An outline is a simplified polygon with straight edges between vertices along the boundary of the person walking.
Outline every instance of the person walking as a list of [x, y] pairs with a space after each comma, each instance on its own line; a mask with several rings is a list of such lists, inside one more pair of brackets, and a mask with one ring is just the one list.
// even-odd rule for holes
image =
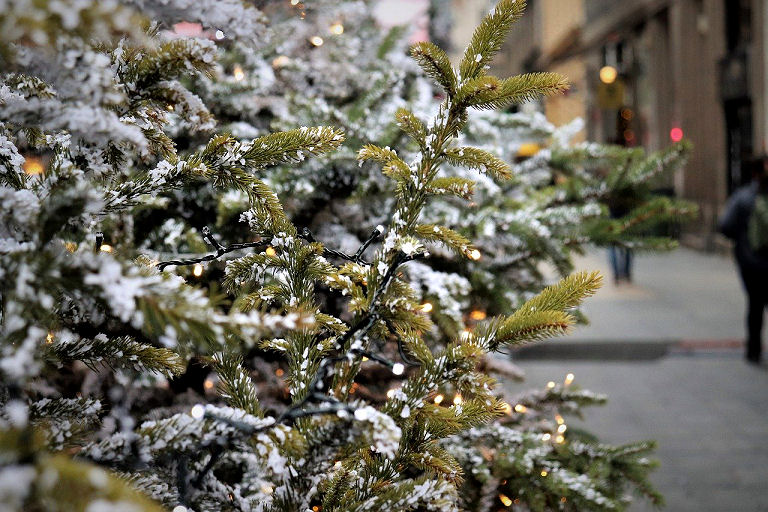
[[750, 184], [739, 189], [731, 196], [719, 223], [719, 231], [734, 242], [734, 251], [736, 260], [747, 296], [747, 328], [746, 359], [752, 363], [760, 363], [762, 351], [762, 331], [765, 308], [768, 304], [768, 155], [752, 163], [753, 180]]

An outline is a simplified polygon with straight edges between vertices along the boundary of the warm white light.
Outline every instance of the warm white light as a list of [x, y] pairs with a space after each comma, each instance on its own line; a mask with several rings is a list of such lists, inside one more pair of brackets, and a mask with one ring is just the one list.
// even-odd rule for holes
[[43, 173], [44, 167], [41, 160], [37, 158], [33, 157], [27, 157], [22, 167], [25, 172], [30, 175], [38, 175]]
[[567, 425], [564, 424], [560, 424], [562, 425], [559, 425], [557, 430], [560, 434], [564, 433], [567, 429]]
[[193, 270], [193, 274], [195, 277], [199, 277], [202, 275], [203, 271], [203, 266], [199, 263], [194, 265]]
[[563, 418], [560, 414], [556, 414], [555, 416], [556, 422], [560, 425], [564, 423], [564, 419]]
[[294, 6], [299, 4], [300, 0], [290, 0], [291, 5], [293, 5]]
[[556, 443], [560, 444], [564, 443], [565, 439], [564, 436], [560, 435], [558, 435], [555, 440]]
[[284, 55], [280, 55], [273, 60], [272, 63], [273, 68], [281, 68], [291, 63], [291, 59], [288, 56]]
[[521, 404], [517, 404], [516, 406], [515, 404], [514, 410], [519, 413], [523, 413], [527, 412], [527, 407]]
[[463, 401], [462, 397], [460, 394], [456, 394], [453, 400], [453, 404], [456, 405], [460, 405]]
[[432, 304], [427, 302], [427, 303], [422, 304], [421, 307], [422, 312], [428, 313], [432, 311], [433, 310], [433, 306]]
[[46, 339], [46, 343], [51, 344], [53, 343], [54, 339], [54, 334], [51, 332], [50, 331], [47, 335]]
[[615, 82], [617, 78], [618, 74], [617, 70], [612, 66], [605, 66], [600, 69], [599, 74], [600, 79], [603, 83], [607, 84], [611, 84]]
[[204, 416], [205, 410], [203, 406], [199, 404], [196, 405], [191, 408], [191, 414], [193, 418], [197, 419], [201, 419]]
[[550, 389], [554, 388], [556, 384], [555, 383], [554, 381], [549, 381], [547, 384], [547, 388]]
[[541, 474], [542, 477], [546, 477], [548, 474], [549, 473], [545, 470], [542, 470], [540, 474]]
[[571, 384], [573, 381], [575, 377], [573, 373], [568, 373], [565, 378], [564, 384], [567, 386]]
[[330, 26], [330, 32], [335, 35], [339, 35], [343, 34], [344, 30], [344, 26], [339, 22], [337, 22]]
[[444, 400], [444, 396], [441, 394], [439, 394], [434, 397], [434, 403], [438, 405]]
[[542, 435], [542, 440], [545, 441], [545, 442], [550, 440], [551, 438], [551, 434], [547, 433], [546, 433]]
[[100, 251], [104, 252], [111, 253], [113, 250], [112, 246], [108, 244], [102, 244], [100, 247]]
[[503, 402], [503, 409], [504, 413], [509, 414], [511, 414], [512, 410], [512, 409], [511, 405], [505, 402], [504, 404]]
[[470, 313], [470, 319], [477, 321], [480, 321], [486, 319], [487, 315], [485, 311], [479, 310], [475, 310]]
[[224, 32], [220, 30], [216, 30], [215, 34], [215, 38], [218, 40], [221, 40], [225, 38], [225, 36]]
[[311, 44], [317, 47], [321, 46], [324, 44], [324, 40], [322, 37], [318, 36], [314, 36], [309, 39]]
[[499, 497], [500, 501], [504, 504], [503, 505], [508, 507], [508, 506], [512, 505], [513, 501], [508, 497], [503, 494], [500, 494]]
[[386, 394], [387, 398], [393, 398], [395, 393], [395, 388], [388, 390]]
[[172, 509], [172, 512], [188, 512], [188, 510], [185, 506], [181, 505], [178, 505]]
[[274, 248], [270, 246], [265, 251], [266, 255], [272, 257], [276, 256], [276, 252]]
[[211, 379], [205, 379], [204, 384], [204, 388], [207, 390], [211, 390], [214, 386], [214, 381]]
[[237, 81], [241, 81], [245, 78], [245, 74], [243, 70], [240, 65], [235, 65], [233, 72], [234, 79]]
[[481, 252], [477, 249], [473, 249], [467, 253], [467, 257], [472, 260], [476, 261], [480, 260], [482, 256]]
[[404, 371], [405, 368], [403, 364], [399, 363], [395, 363], [392, 368], [392, 370], [393, 374], [398, 375], [402, 375]]

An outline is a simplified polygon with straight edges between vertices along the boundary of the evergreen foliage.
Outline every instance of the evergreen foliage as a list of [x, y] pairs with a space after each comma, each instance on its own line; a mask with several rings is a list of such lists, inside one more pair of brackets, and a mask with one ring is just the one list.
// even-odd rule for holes
[[[376, 44], [325, 46], [340, 67], [352, 62], [350, 73], [318, 70], [292, 31], [303, 23], [271, 11], [272, 26], [260, 11], [238, 0], [133, 0], [120, 2], [0, 0], [0, 377], [0, 501], [10, 510], [315, 510], [493, 510], [509, 494], [532, 510], [623, 509], [628, 486], [659, 502], [648, 480], [650, 443], [611, 447], [564, 433], [559, 417], [604, 399], [563, 384], [506, 401], [501, 387], [483, 368], [503, 348], [562, 334], [579, 319], [577, 306], [600, 286], [598, 274], [574, 274], [545, 289], [535, 264], [549, 259], [563, 275], [569, 271], [569, 251], [588, 242], [662, 246], [668, 242], [646, 238], [644, 230], [660, 219], [691, 210], [687, 204], [652, 197], [645, 184], [685, 159], [684, 144], [648, 158], [637, 152], [596, 146], [567, 147], [553, 127], [513, 115], [468, 111], [493, 109], [565, 90], [565, 79], [549, 72], [498, 79], [486, 69], [526, 2], [504, 0], [481, 22], [457, 69], [436, 44], [420, 43], [410, 50], [415, 63], [443, 89], [437, 106], [417, 67], [403, 60], [400, 30], [379, 37], [363, 2], [349, 4]], [[496, 138], [516, 129], [551, 140], [551, 148], [520, 164], [496, 147], [473, 146], [488, 125]], [[284, 91], [264, 115], [254, 94], [278, 85], [264, 55], [293, 50], [283, 71], [303, 88]], [[350, 197], [368, 217], [318, 222], [313, 216]], [[200, 22], [203, 31], [222, 31], [226, 39], [179, 36], [176, 22]], [[630, 190], [636, 202], [622, 218], [610, 219], [606, 207]], [[464, 295], [496, 317], [468, 322], [461, 316], [469, 304]], [[478, 202], [464, 223], [452, 220], [468, 198]], [[321, 0], [317, 12], [323, 24], [340, 12]], [[340, 193], [334, 176], [360, 180]], [[238, 79], [234, 58], [244, 59], [248, 80]], [[491, 219], [505, 226], [503, 238], [488, 228]], [[354, 240], [328, 236], [335, 227]], [[357, 60], [335, 58], [355, 48]], [[605, 182], [595, 168], [609, 168]], [[553, 172], [567, 179], [552, 185]]]

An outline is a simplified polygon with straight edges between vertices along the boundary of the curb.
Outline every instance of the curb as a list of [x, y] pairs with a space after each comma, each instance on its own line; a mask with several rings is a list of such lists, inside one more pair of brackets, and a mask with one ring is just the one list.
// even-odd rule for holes
[[527, 346], [516, 349], [511, 352], [514, 360], [590, 360], [633, 361], [651, 361], [670, 356], [725, 354], [742, 353], [744, 341], [733, 339], [711, 340], [688, 340], [671, 339], [667, 340], [636, 340], [616, 341], [580, 340]]

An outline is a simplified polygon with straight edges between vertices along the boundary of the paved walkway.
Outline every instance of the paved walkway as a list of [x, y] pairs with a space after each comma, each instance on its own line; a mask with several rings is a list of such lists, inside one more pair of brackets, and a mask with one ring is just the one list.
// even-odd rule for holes
[[[590, 319], [592, 325], [578, 328], [570, 337], [548, 341], [514, 353], [513, 357], [528, 375], [524, 386], [542, 386], [573, 371], [578, 385], [610, 396], [609, 405], [589, 411], [582, 426], [604, 440], [617, 443], [656, 438], [661, 466], [654, 474], [653, 481], [666, 497], [668, 511], [744, 512], [768, 511], [768, 363], [758, 367], [745, 363], [742, 356], [744, 301], [735, 268], [731, 259], [682, 249], [670, 254], [640, 255], [635, 262], [634, 284], [617, 286], [611, 282], [607, 259], [602, 252], [592, 252], [577, 262], [577, 269], [602, 270], [607, 279], [604, 288], [583, 307]], [[634, 504], [632, 511], [651, 511], [650, 505]]]

